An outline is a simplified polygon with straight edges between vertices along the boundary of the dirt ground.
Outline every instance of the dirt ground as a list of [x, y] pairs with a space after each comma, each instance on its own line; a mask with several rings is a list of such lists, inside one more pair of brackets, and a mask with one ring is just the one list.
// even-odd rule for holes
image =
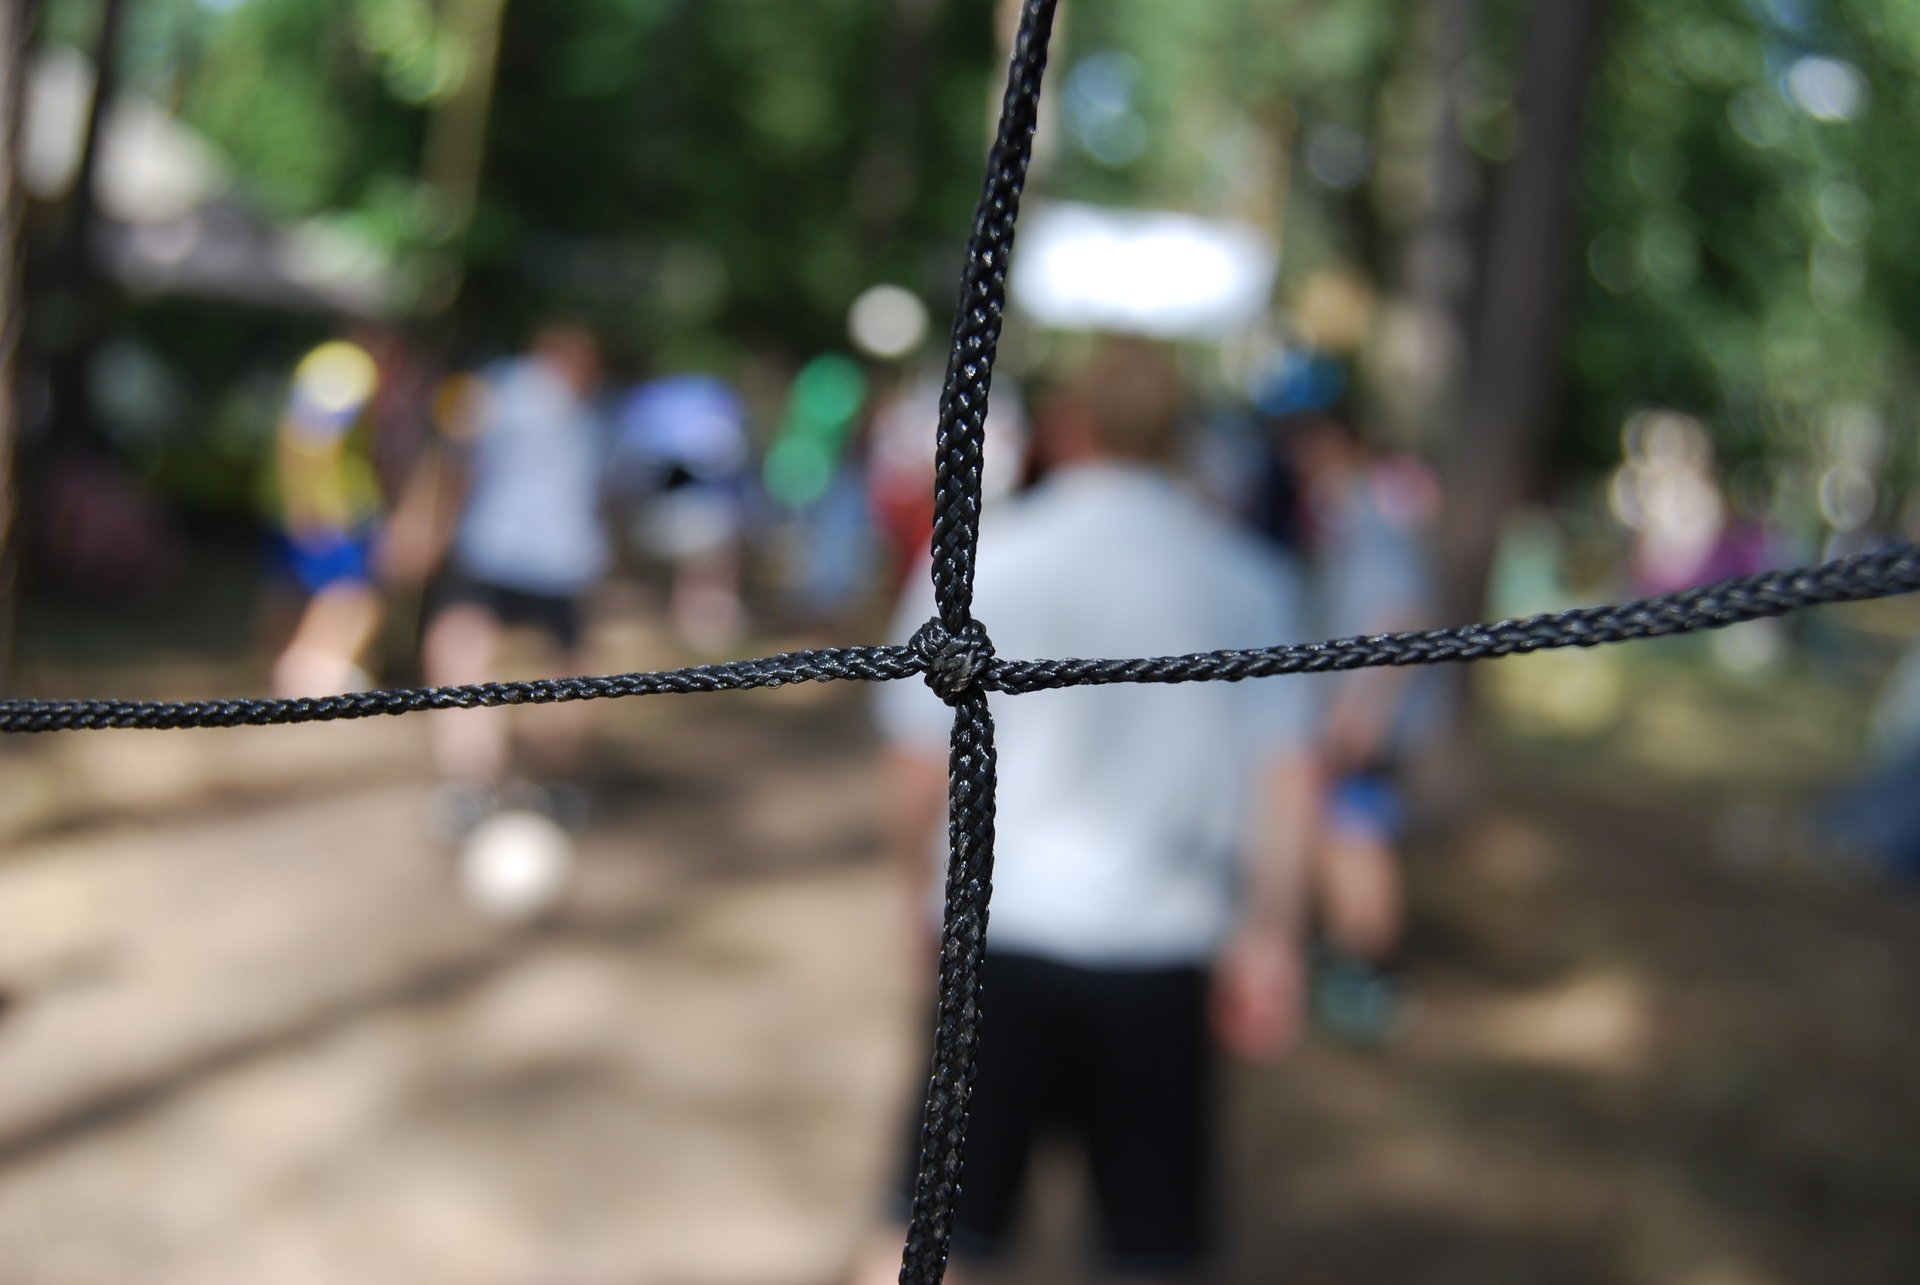
[[[427, 762], [417, 721], [185, 734], [101, 733], [0, 746], [0, 981], [14, 1001], [0, 1023], [0, 1285], [415, 1285], [825, 1285], [867, 1233], [887, 1175], [924, 1021], [913, 1003], [896, 900], [878, 856], [872, 750], [857, 690], [820, 688], [608, 707], [581, 876], [556, 922], [516, 932], [476, 923], [452, 894], [448, 858], [425, 837]], [[1232, 1073], [1223, 1222], [1230, 1282], [1593, 1282], [1597, 1285], [1841, 1285], [1920, 1278], [1920, 900], [1797, 860], [1793, 816], [1834, 762], [1810, 749], [1829, 697], [1783, 697], [1736, 716], [1688, 702], [1681, 680], [1657, 671], [1629, 679], [1631, 714], [1605, 735], [1505, 735], [1488, 803], [1415, 850], [1417, 1022], [1388, 1050], [1356, 1053], [1317, 1038], [1282, 1067]], [[1060, 1157], [1041, 1186], [1026, 1280], [1062, 1280], [1078, 1221]]]

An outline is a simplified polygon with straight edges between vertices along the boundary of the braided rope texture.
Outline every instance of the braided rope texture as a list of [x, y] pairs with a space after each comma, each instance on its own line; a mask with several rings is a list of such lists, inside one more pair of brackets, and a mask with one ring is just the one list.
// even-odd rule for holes
[[992, 372], [1003, 322], [1009, 260], [1038, 118], [1038, 105], [1055, 11], [1055, 0], [1027, 0], [1023, 6], [1000, 117], [970, 235], [951, 338], [948, 369], [940, 403], [937, 433], [933, 565], [938, 615], [950, 631], [965, 628], [972, 592], [980, 510], [984, 434]]
[[996, 783], [993, 721], [983, 685], [995, 662], [987, 631], [971, 615], [981, 502], [985, 427], [991, 380], [1004, 313], [1009, 261], [1038, 118], [1038, 105], [1056, 8], [1056, 0], [1023, 0], [1000, 117], [969, 239], [937, 428], [932, 573], [937, 615], [913, 638], [912, 647], [927, 666], [926, 681], [954, 710], [949, 773], [949, 855], [938, 974], [933, 1056], [923, 1116], [919, 1157], [899, 1278], [903, 1285], [940, 1285], [948, 1260], [977, 1058], [982, 1002], [981, 970], [991, 890]]
[[337, 721], [426, 711], [754, 689], [821, 681], [883, 682], [920, 676], [949, 701], [971, 686], [1010, 695], [1080, 685], [1225, 681], [1374, 667], [1466, 662], [1568, 647], [1589, 647], [1707, 630], [1826, 604], [1893, 597], [1920, 590], [1920, 547], [1902, 544], [1811, 567], [1773, 571], [1647, 599], [1456, 628], [1160, 658], [1116, 659], [998, 660], [977, 625], [956, 636], [931, 621], [909, 645], [856, 647], [790, 652], [760, 659], [663, 671], [438, 688], [390, 689], [310, 699], [247, 699], [157, 702], [114, 700], [0, 700], [0, 734], [117, 729], [173, 730]]
[[1479, 660], [1567, 647], [1586, 647], [1675, 635], [1783, 615], [1808, 606], [1890, 597], [1920, 589], [1920, 547], [1903, 544], [1807, 568], [1772, 571], [1624, 604], [1584, 608], [1495, 623], [1249, 650], [1228, 650], [1153, 659], [996, 661], [988, 664], [982, 682], [992, 691], [1019, 693], [1090, 684], [1233, 681], [1272, 676]]
[[935, 1004], [934, 1054], [922, 1119], [920, 1153], [899, 1280], [905, 1285], [937, 1285], [944, 1277], [960, 1187], [970, 1099], [977, 1066], [984, 987], [981, 978], [992, 879], [997, 761], [986, 693], [975, 687], [957, 704], [949, 766], [949, 846]]
[[792, 652], [754, 660], [621, 675], [488, 683], [469, 686], [383, 690], [307, 699], [260, 699], [151, 702], [104, 700], [56, 701], [0, 700], [0, 734], [123, 728], [151, 729], [218, 728], [347, 720], [431, 710], [486, 708], [662, 694], [688, 694], [777, 687], [789, 684], [838, 680], [885, 681], [926, 673], [926, 662], [909, 646], [822, 649]]
[[1213, 681], [1465, 661], [1674, 635], [1783, 614], [1812, 605], [1886, 597], [1920, 590], [1920, 547], [1905, 544], [1804, 569], [1775, 571], [1634, 602], [1450, 629], [1158, 658], [998, 660], [986, 630], [971, 617], [986, 412], [1005, 301], [1008, 262], [1031, 150], [1056, 0], [1024, 0], [998, 130], [970, 237], [939, 415], [932, 550], [936, 614], [906, 646], [821, 649], [661, 672], [367, 692], [307, 700], [109, 701], [0, 700], [0, 734], [124, 728], [209, 728], [331, 721], [426, 711], [737, 690], [839, 680], [877, 682], [920, 676], [955, 711], [949, 766], [949, 847], [932, 1060], [910, 1219], [899, 1280], [905, 1285], [939, 1285], [945, 1274], [958, 1195], [984, 998], [980, 976], [991, 894], [996, 758], [988, 693], [1016, 694], [1081, 685]]

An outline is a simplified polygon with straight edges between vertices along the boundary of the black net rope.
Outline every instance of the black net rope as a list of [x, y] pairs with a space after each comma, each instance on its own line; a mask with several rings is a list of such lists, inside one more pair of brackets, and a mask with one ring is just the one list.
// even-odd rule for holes
[[884, 681], [924, 674], [925, 662], [907, 646], [867, 646], [790, 652], [760, 659], [618, 675], [485, 683], [453, 687], [390, 689], [314, 698], [171, 701], [77, 700], [60, 701], [0, 700], [0, 733], [23, 733], [120, 728], [159, 730], [252, 726], [349, 720], [426, 711], [559, 703], [634, 696], [736, 691], [833, 680]]
[[983, 631], [969, 627], [957, 639], [934, 621], [903, 646], [860, 646], [791, 652], [758, 659], [662, 671], [427, 688], [388, 689], [308, 699], [225, 699], [186, 701], [0, 699], [0, 734], [112, 729], [174, 730], [340, 721], [444, 709], [489, 708], [654, 695], [724, 692], [831, 681], [881, 682], [922, 676], [945, 700], [973, 688], [1012, 695], [1079, 685], [1232, 681], [1287, 675], [1472, 661], [1570, 647], [1586, 647], [1682, 634], [1783, 615], [1809, 606], [1883, 598], [1920, 590], [1920, 547], [1903, 544], [1811, 567], [1772, 571], [1651, 598], [1470, 626], [1277, 646], [1135, 659], [998, 659]]
[[971, 611], [980, 513], [984, 427], [1019, 205], [1029, 161], [1056, 0], [1024, 0], [1000, 121], [971, 231], [938, 423], [933, 561], [936, 613], [907, 645], [819, 649], [659, 672], [365, 692], [311, 699], [0, 701], [0, 733], [25, 733], [116, 728], [181, 729], [323, 722], [426, 711], [769, 688], [797, 683], [921, 678], [954, 710], [949, 779], [949, 851], [936, 999], [934, 1046], [901, 1280], [904, 1285], [938, 1285], [945, 1275], [967, 1130], [967, 1109], [977, 1058], [982, 999], [980, 972], [991, 892], [996, 756], [989, 696], [1095, 684], [1215, 681], [1465, 661], [1674, 635], [1785, 614], [1808, 606], [1886, 597], [1920, 590], [1920, 547], [1902, 544], [1808, 568], [1774, 571], [1642, 600], [1465, 627], [1159, 658], [1001, 660]]
[[944, 1278], [960, 1181], [981, 1021], [981, 970], [991, 893], [996, 782], [993, 720], [981, 681], [994, 660], [986, 631], [971, 615], [981, 502], [984, 437], [993, 366], [1002, 325], [1009, 262], [1029, 163], [1056, 0], [1028, 0], [1023, 4], [998, 125], [967, 247], [937, 430], [932, 572], [937, 612], [912, 641], [927, 666], [927, 682], [954, 710], [949, 766], [949, 854], [938, 968], [933, 1061], [926, 1092], [919, 1157], [899, 1280], [905, 1285], [935, 1285]]

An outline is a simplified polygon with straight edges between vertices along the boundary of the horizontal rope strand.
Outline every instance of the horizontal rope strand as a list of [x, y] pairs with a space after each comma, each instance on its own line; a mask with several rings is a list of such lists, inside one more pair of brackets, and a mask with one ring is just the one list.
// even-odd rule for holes
[[[1902, 545], [1810, 567], [1769, 572], [1643, 600], [1457, 628], [1156, 658], [989, 660], [976, 680], [987, 690], [1012, 694], [1079, 685], [1221, 681], [1377, 667], [1463, 662], [1565, 647], [1586, 647], [1711, 629], [1829, 603], [1885, 598], [1920, 590], [1920, 547]], [[886, 681], [926, 675], [929, 662], [912, 645], [820, 649], [785, 653], [760, 659], [663, 671], [433, 688], [389, 689], [309, 699], [224, 699], [193, 701], [0, 700], [0, 734], [138, 727], [155, 730], [248, 726], [346, 720], [426, 711], [751, 689], [821, 681]]]
[[1242, 680], [1273, 676], [1479, 660], [1565, 647], [1584, 647], [1685, 633], [1781, 615], [1813, 605], [1891, 597], [1920, 589], [1920, 547], [1900, 545], [1811, 567], [1770, 572], [1623, 604], [1584, 608], [1488, 624], [1247, 650], [1229, 650], [1144, 659], [1053, 659], [991, 662], [979, 682], [990, 690], [1013, 694], [1081, 685]]
[[72, 701], [0, 700], [0, 732], [19, 733], [126, 728], [159, 730], [307, 723], [405, 714], [427, 710], [485, 708], [513, 705], [544, 704], [662, 694], [682, 694], [754, 689], [833, 680], [885, 681], [924, 674], [927, 662], [908, 646], [800, 650], [765, 658], [663, 671], [428, 688], [378, 690], [307, 699], [243, 699], [180, 701], [76, 700]]

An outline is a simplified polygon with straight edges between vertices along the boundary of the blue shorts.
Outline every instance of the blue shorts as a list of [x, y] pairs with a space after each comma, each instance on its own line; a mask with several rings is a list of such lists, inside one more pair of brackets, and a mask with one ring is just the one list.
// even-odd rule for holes
[[1390, 843], [1399, 837], [1404, 823], [1405, 807], [1398, 784], [1387, 774], [1375, 772], [1356, 774], [1340, 778], [1333, 785], [1328, 802], [1329, 823], [1335, 828]]
[[283, 563], [303, 589], [311, 595], [339, 585], [364, 585], [371, 582], [373, 534], [369, 528], [351, 532], [328, 532], [297, 536], [285, 533], [280, 537], [278, 552]]

